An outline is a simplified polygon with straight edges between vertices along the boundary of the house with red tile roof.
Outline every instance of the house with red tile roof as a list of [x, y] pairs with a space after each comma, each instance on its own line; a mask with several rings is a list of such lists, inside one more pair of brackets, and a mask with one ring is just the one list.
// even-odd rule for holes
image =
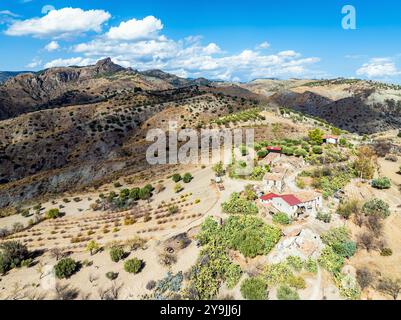
[[299, 193], [289, 194], [283, 194], [269, 193], [261, 197], [260, 196], [260, 201], [263, 205], [268, 206], [273, 206], [277, 210], [285, 213], [291, 218], [296, 218], [302, 215], [307, 215], [316, 214], [318, 210], [323, 207], [323, 201], [321, 193], [304, 191]]
[[327, 135], [323, 136], [323, 142], [329, 144], [333, 144], [337, 145], [339, 142], [339, 138], [338, 136], [330, 135]]

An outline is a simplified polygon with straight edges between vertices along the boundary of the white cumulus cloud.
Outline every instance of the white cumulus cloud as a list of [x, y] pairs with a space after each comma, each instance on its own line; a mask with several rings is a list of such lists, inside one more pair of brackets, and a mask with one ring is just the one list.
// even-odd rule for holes
[[261, 43], [255, 48], [258, 49], [266, 49], [270, 47], [270, 44], [266, 41]]
[[401, 74], [401, 73], [397, 68], [394, 62], [389, 58], [372, 58], [369, 62], [364, 64], [356, 71], [357, 75], [364, 76], [371, 78], [382, 78], [395, 76]]
[[112, 27], [106, 34], [106, 38], [113, 40], [130, 40], [147, 39], [155, 37], [159, 31], [163, 29], [163, 25], [161, 21], [153, 16], [148, 16], [141, 20], [133, 19], [125, 22], [121, 22], [118, 27]]
[[75, 57], [73, 58], [69, 58], [65, 59], [59, 58], [45, 64], [44, 67], [47, 68], [57, 67], [72, 66], [85, 66], [90, 65], [95, 63], [95, 60], [89, 58]]
[[49, 11], [46, 15], [40, 18], [35, 18], [24, 20], [14, 21], [5, 32], [6, 35], [13, 36], [31, 36], [43, 38], [51, 37], [56, 38], [66, 37], [90, 31], [101, 32], [103, 24], [111, 18], [111, 15], [107, 12], [103, 10], [89, 10], [85, 11], [79, 8], [64, 8], [62, 9]]
[[141, 20], [131, 19], [122, 23], [90, 41], [84, 42], [74, 45], [71, 49], [77, 56], [73, 58], [53, 60], [47, 63], [45, 67], [76, 65], [80, 66], [94, 63], [98, 60], [107, 57], [111, 57], [115, 63], [140, 70], [159, 69], [190, 78], [203, 77], [214, 79], [236, 81], [247, 81], [262, 77], [296, 77], [303, 78], [320, 76], [321, 72], [313, 70], [313, 66], [321, 60], [317, 57], [303, 57], [301, 53], [291, 50], [282, 51], [270, 54], [264, 54], [263, 50], [256, 49], [261, 45], [255, 46], [255, 50], [245, 48], [237, 54], [231, 54], [221, 49], [217, 43], [211, 42], [204, 44], [202, 36], [189, 36], [183, 39], [177, 40], [170, 39], [160, 33], [163, 28], [163, 23], [152, 15]]
[[45, 46], [45, 50], [49, 51], [50, 52], [54, 51], [59, 49], [60, 47], [59, 43], [56, 41], [52, 41]]

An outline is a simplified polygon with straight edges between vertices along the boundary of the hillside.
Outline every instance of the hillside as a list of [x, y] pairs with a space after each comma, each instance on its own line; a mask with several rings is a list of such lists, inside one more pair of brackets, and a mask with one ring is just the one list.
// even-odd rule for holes
[[297, 80], [284, 81], [278, 80], [258, 80], [243, 86], [254, 92], [268, 96], [271, 103], [277, 106], [288, 108], [322, 119], [340, 128], [354, 133], [369, 134], [399, 128], [401, 124], [401, 87], [374, 82], [357, 80], [336, 79], [332, 80], [313, 81]]
[[198, 128], [207, 124], [211, 119], [257, 105], [259, 96], [244, 89], [227, 86], [212, 87], [205, 79], [193, 80], [184, 79], [159, 71], [150, 71], [142, 73], [113, 64], [109, 58], [98, 62], [95, 66], [59, 68], [48, 69], [38, 74], [23, 74], [9, 80], [0, 89], [3, 94], [1, 113], [6, 119], [0, 122], [0, 207], [26, 200], [51, 192], [62, 192], [77, 186], [84, 186], [128, 170], [135, 172], [148, 167], [145, 159], [146, 149], [149, 143], [145, 141], [146, 133], [149, 128], [160, 127], [167, 129], [168, 120], [178, 121], [180, 126]]
[[28, 73], [24, 71], [0, 71], [0, 84], [11, 78], [23, 73]]

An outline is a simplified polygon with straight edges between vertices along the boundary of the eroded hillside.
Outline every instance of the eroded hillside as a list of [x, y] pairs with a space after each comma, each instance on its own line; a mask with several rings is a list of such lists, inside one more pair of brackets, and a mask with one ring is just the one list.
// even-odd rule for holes
[[355, 133], [364, 134], [369, 134], [399, 128], [401, 124], [401, 87], [373, 82], [357, 80], [336, 79], [334, 80], [311, 81], [297, 80], [291, 80], [287, 83], [279, 80], [258, 80], [245, 85], [249, 90], [269, 96], [270, 102], [277, 106], [288, 108], [316, 117], [323, 119], [339, 128]]
[[[136, 172], [147, 169], [145, 158], [147, 148], [150, 143], [145, 140], [148, 128], [161, 128], [168, 130], [168, 120], [178, 121], [181, 128], [204, 128], [212, 119], [255, 106], [259, 104], [258, 96], [242, 88], [209, 86], [209, 82], [203, 79], [187, 80], [155, 70], [142, 73], [122, 68], [107, 59], [99, 62], [94, 66], [79, 68], [58, 68], [46, 70], [40, 75], [21, 75], [6, 82], [1, 90], [20, 98], [11, 100], [18, 105], [3, 105], [2, 112], [8, 119], [0, 121], [0, 203], [1, 207], [33, 198], [42, 194], [63, 192], [72, 188], [82, 187], [123, 172]], [[85, 88], [80, 91], [72, 88]]]

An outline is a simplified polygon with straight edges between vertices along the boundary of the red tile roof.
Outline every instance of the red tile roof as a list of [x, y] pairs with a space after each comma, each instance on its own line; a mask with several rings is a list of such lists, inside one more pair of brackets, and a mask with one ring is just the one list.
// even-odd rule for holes
[[330, 135], [326, 135], [322, 138], [325, 139], [334, 139], [338, 140], [340, 138], [338, 136]]
[[266, 149], [269, 151], [280, 151], [283, 149], [280, 147], [268, 146]]
[[272, 193], [268, 193], [270, 194], [267, 194], [261, 197], [260, 199], [264, 201], [266, 201], [270, 200], [274, 198], [280, 197], [279, 195]]
[[296, 197], [297, 196], [291, 195], [284, 195], [280, 197], [282, 198], [282, 199], [287, 202], [290, 206], [294, 206], [299, 204], [303, 202]]
[[270, 193], [265, 195], [260, 198], [263, 201], [268, 201], [275, 198], [281, 198], [291, 206], [294, 206], [299, 204], [303, 202], [295, 196], [291, 194], [285, 195], [279, 195], [272, 193]]

